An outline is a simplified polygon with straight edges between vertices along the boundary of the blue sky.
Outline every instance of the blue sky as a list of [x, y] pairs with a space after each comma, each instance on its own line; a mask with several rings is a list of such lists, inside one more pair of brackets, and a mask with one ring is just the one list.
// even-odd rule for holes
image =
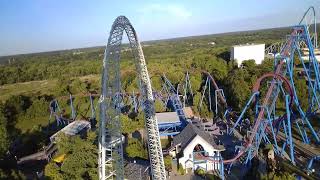
[[0, 0], [0, 55], [6, 55], [85, 47], [104, 45], [106, 43], [113, 20], [120, 15], [124, 15], [128, 17], [138, 33], [140, 40], [151, 40], [196, 35], [236, 31], [288, 26], [297, 24], [305, 11], [311, 5], [315, 6], [318, 14], [320, 14], [320, 0], [202, 0], [126, 0], [116, 0], [112, 1], [106, 0]]

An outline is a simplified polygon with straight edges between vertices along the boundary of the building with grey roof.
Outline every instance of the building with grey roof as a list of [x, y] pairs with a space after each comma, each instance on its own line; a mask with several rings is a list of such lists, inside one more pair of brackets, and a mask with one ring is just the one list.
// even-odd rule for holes
[[83, 133], [91, 129], [91, 125], [89, 121], [81, 120], [77, 120], [70, 123], [59, 131], [54, 134], [50, 137], [50, 141], [53, 142], [58, 135], [58, 134], [62, 133], [69, 136], [72, 136]]
[[221, 156], [221, 151], [225, 150], [224, 146], [215, 144], [214, 136], [208, 133], [189, 123], [181, 132], [181, 133], [175, 136], [169, 149], [168, 150], [170, 155], [177, 158], [179, 164], [181, 164], [186, 171], [193, 171], [199, 168], [209, 171], [216, 170], [220, 168], [220, 163], [211, 160], [218, 160]]
[[180, 120], [176, 112], [163, 112], [161, 113], [156, 113], [156, 117], [158, 121], [158, 124], [175, 123], [180, 123]]

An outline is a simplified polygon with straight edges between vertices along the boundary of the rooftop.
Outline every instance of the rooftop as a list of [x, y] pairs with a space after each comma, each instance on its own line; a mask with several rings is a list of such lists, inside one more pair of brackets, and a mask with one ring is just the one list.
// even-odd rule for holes
[[156, 117], [158, 121], [158, 124], [173, 123], [179, 123], [180, 121], [180, 120], [176, 112], [165, 112], [161, 113], [156, 113]]
[[52, 140], [58, 135], [58, 134], [62, 132], [63, 133], [67, 135], [71, 136], [79, 134], [82, 130], [89, 129], [91, 128], [91, 126], [90, 122], [83, 120], [77, 120], [75, 121], [74, 121], [69, 124], [56, 133], [49, 138]]
[[259, 44], [251, 43], [248, 43], [244, 44], [234, 45], [231, 47], [240, 47], [251, 46], [255, 46], [264, 45], [266, 44]]
[[69, 124], [65, 127], [62, 130], [61, 128], [61, 132], [65, 133], [66, 134], [71, 136], [74, 135], [78, 134], [80, 131], [89, 126], [90, 126], [90, 122], [82, 120], [78, 120], [76, 121], [75, 121]]
[[172, 147], [173, 147], [180, 144], [182, 149], [184, 149], [194, 137], [198, 135], [210, 144], [216, 149], [219, 150], [224, 150], [224, 147], [215, 143], [214, 136], [213, 136], [208, 133], [189, 123], [181, 132], [181, 133], [174, 137], [173, 140]]

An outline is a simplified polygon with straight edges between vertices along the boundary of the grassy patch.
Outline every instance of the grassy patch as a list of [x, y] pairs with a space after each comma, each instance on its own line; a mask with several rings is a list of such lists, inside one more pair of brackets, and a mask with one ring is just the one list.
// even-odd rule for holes
[[[42, 127], [46, 127], [48, 124], [49, 113], [47, 117], [38, 117], [27, 119], [23, 119], [19, 120], [15, 126], [17, 129], [21, 130], [21, 133], [31, 132], [35, 130], [39, 130], [41, 126]], [[52, 119], [51, 121], [53, 121]]]
[[4, 101], [14, 95], [33, 95], [37, 96], [47, 94], [52, 94], [52, 88], [53, 90], [56, 86], [57, 82], [56, 80], [45, 80], [43, 81], [32, 81], [28, 82], [11, 84], [0, 86], [0, 101]]
[[161, 139], [161, 146], [162, 148], [166, 148], [170, 146], [170, 143], [169, 139]]

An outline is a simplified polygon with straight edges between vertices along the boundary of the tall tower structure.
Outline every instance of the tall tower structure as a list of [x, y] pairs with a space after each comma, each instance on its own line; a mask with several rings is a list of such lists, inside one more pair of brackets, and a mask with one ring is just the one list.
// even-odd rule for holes
[[154, 103], [154, 98], [152, 93], [151, 84], [146, 65], [142, 49], [135, 30], [129, 21], [125, 16], [119, 16], [113, 23], [104, 56], [103, 63], [103, 68], [101, 86], [100, 109], [99, 144], [98, 166], [99, 170], [99, 180], [112, 179], [124, 179], [123, 154], [123, 149], [122, 144], [123, 140], [121, 132], [120, 113], [120, 60], [121, 44], [124, 31], [128, 38], [131, 50], [134, 58], [136, 70], [139, 78], [140, 92], [142, 96], [142, 101], [144, 109], [145, 123], [148, 140], [148, 148], [152, 177], [152, 179], [166, 179], [165, 173], [165, 169], [162, 152], [159, 133], [157, 120], [155, 116]]

